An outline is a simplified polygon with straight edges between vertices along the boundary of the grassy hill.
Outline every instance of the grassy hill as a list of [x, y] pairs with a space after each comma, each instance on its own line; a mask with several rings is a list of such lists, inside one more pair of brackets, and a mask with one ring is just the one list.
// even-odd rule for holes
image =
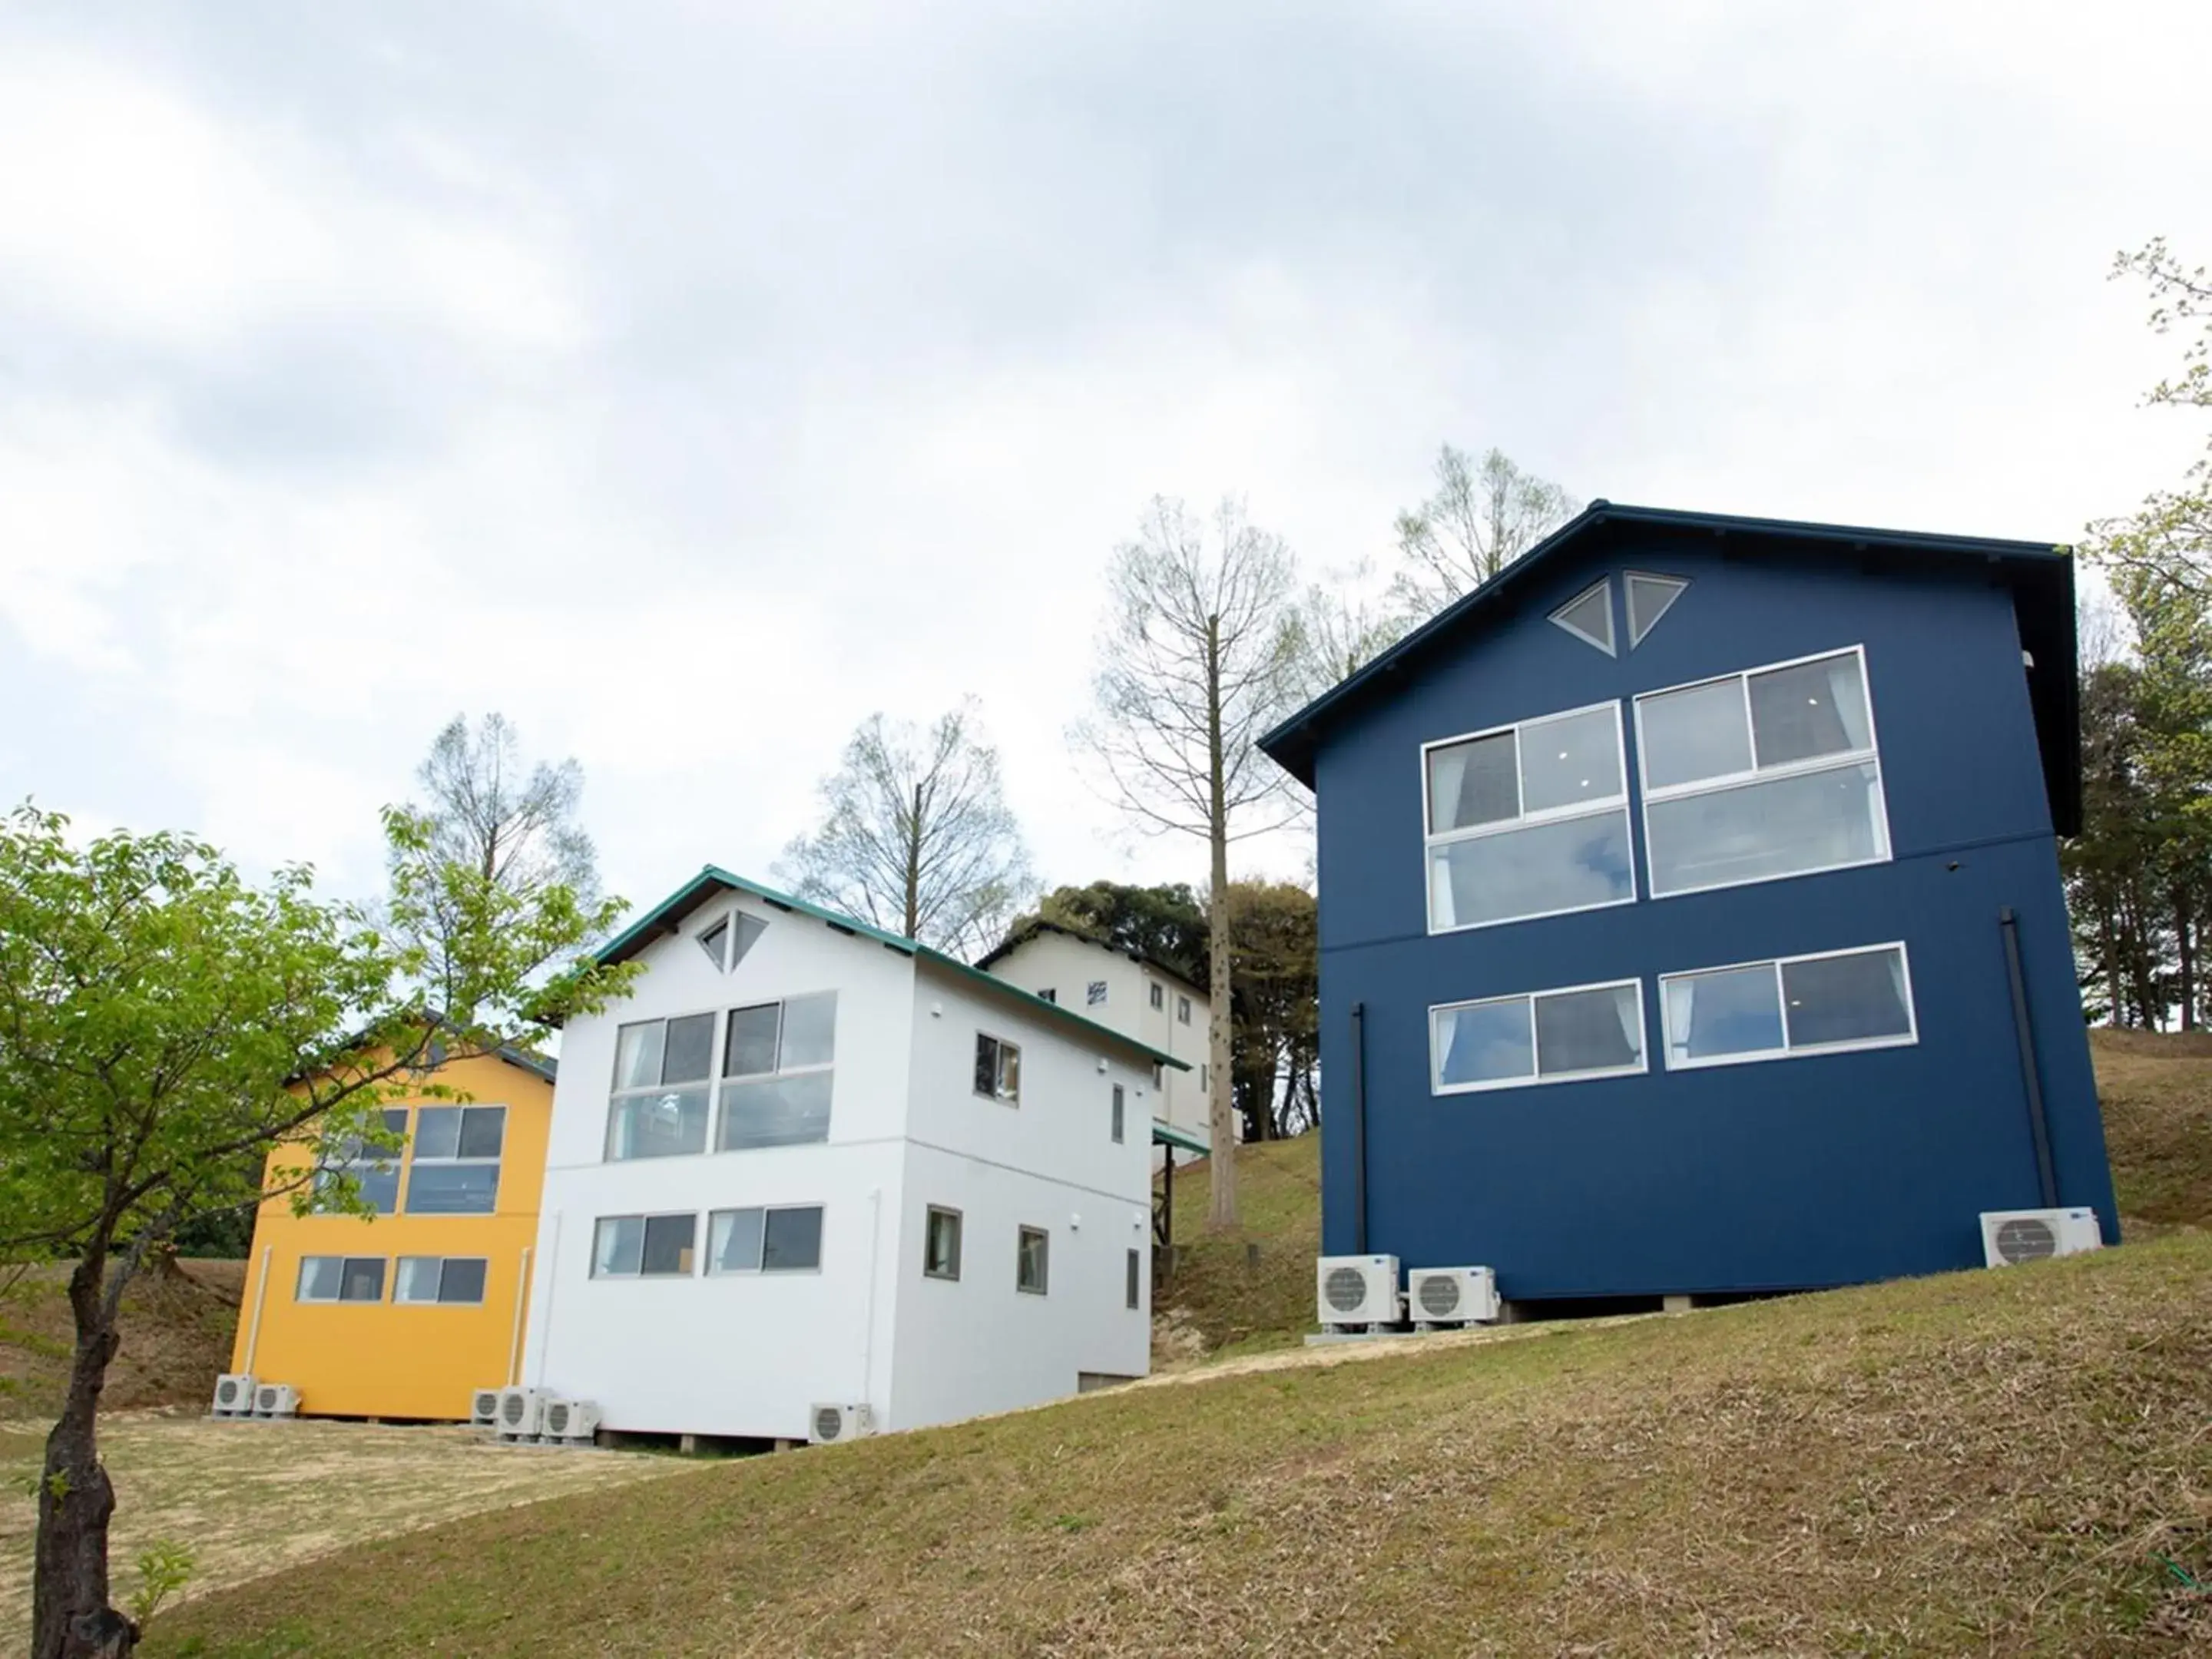
[[[246, 1263], [241, 1261], [191, 1261], [180, 1263], [178, 1273], [143, 1278], [126, 1292], [122, 1316], [123, 1344], [109, 1378], [103, 1401], [112, 1409], [205, 1405], [215, 1377], [228, 1368]], [[66, 1272], [56, 1267], [35, 1270], [0, 1296], [0, 1419], [46, 1417], [58, 1408], [66, 1379], [72, 1332], [65, 1294]]]
[[1255, 1654], [1270, 1652], [2185, 1654], [2211, 1650], [2212, 1551], [2212, 1041], [2098, 1038], [2121, 1204], [2138, 1242], [2127, 1249], [2004, 1273], [1970, 1273], [1664, 1318], [1524, 1328], [1376, 1348], [1279, 1352], [1310, 1321], [1313, 1142], [1243, 1150], [1244, 1234], [1203, 1235], [1204, 1182], [1178, 1179], [1178, 1235], [1191, 1248], [1169, 1299], [1183, 1345], [1249, 1356], [1029, 1413], [684, 1473], [661, 1482], [511, 1510], [363, 1547], [192, 1603], [162, 1621], [149, 1652], [172, 1659], [445, 1652], [489, 1655], [952, 1652]]

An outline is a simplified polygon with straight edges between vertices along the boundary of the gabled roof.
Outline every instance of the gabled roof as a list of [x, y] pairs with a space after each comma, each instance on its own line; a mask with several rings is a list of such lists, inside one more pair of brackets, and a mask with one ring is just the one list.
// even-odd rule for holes
[[975, 964], [984, 971], [1042, 933], [1052, 933], [1135, 961], [1204, 996], [1210, 994], [1184, 971], [1146, 951], [1124, 947], [1075, 927], [1038, 916], [1024, 922]]
[[1188, 1063], [1053, 1002], [1048, 1002], [981, 969], [920, 943], [710, 865], [596, 953], [601, 964], [613, 964], [631, 959], [660, 937], [678, 932], [683, 921], [702, 905], [726, 891], [744, 892], [778, 909], [810, 917], [840, 933], [873, 942], [927, 966], [987, 989], [1089, 1039], [1138, 1053], [1154, 1062], [1188, 1072]]
[[2075, 645], [2073, 561], [2069, 549], [2052, 544], [1634, 507], [1599, 500], [1519, 558], [1267, 733], [1258, 746], [1302, 782], [1313, 787], [1316, 751], [1333, 724], [1352, 710], [1392, 697], [1405, 684], [1407, 671], [1440, 650], [1463, 645], [1484, 627], [1515, 614], [1515, 605], [1568, 557], [1601, 550], [1627, 532], [1644, 551], [1656, 538], [1723, 549], [1734, 556], [1826, 556], [1874, 571], [1903, 571], [1942, 563], [1958, 569], [1979, 569], [2012, 591], [2023, 647], [2033, 661], [2027, 676], [2049, 802], [2058, 834], [2078, 834], [2081, 819], [2080, 715]]

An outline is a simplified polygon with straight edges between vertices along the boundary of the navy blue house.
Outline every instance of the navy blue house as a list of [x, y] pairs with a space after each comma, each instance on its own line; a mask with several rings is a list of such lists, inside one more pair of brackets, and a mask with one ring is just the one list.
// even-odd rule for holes
[[2119, 1237], [2054, 839], [2079, 827], [2078, 714], [2071, 560], [2050, 546], [1635, 508], [1601, 502], [1264, 738], [1262, 747], [1317, 795], [1326, 1254], [1395, 1254], [1408, 1267], [1490, 1265], [1508, 1300], [1727, 1294], [1810, 1288], [1980, 1265], [1982, 1211], [2094, 1206], [2107, 1242]]

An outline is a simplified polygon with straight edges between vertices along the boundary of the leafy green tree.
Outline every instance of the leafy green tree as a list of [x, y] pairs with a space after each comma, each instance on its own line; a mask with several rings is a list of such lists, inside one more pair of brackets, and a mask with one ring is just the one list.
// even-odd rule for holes
[[1228, 890], [1230, 933], [1236, 946], [1236, 969], [1232, 981], [1232, 1085], [1247, 1140], [1276, 1139], [1320, 1121], [1316, 1078], [1318, 1060], [1317, 908], [1314, 894], [1295, 883], [1234, 883]]
[[1206, 984], [1208, 939], [1206, 912], [1192, 889], [1184, 883], [1144, 887], [1100, 880], [1082, 887], [1061, 886], [1043, 896], [1036, 912], [1013, 925], [1012, 933], [1031, 920], [1048, 921], [1122, 951], [1132, 951], [1153, 961], [1194, 984]]
[[[2134, 514], [2092, 525], [2089, 552], [2113, 571], [2136, 570], [2200, 595], [2212, 595], [2212, 435], [2208, 435], [2207, 452], [2190, 468], [2179, 489], [2151, 493]], [[2154, 302], [2148, 323], [2160, 334], [2185, 334], [2180, 374], [2152, 387], [2145, 400], [2154, 405], [2184, 409], [2212, 410], [2212, 271], [2183, 264], [2160, 238], [2115, 260], [2114, 277], [2133, 276], [2148, 283]]]
[[108, 1368], [121, 1345], [118, 1304], [132, 1278], [185, 1231], [258, 1202], [263, 1156], [281, 1140], [311, 1140], [314, 1164], [291, 1189], [294, 1203], [365, 1212], [357, 1185], [333, 1166], [354, 1144], [396, 1149], [375, 1109], [399, 1092], [422, 1093], [434, 1042], [457, 1058], [538, 1039], [550, 1024], [619, 995], [629, 971], [599, 968], [579, 947], [611, 925], [620, 902], [585, 905], [560, 881], [520, 889], [439, 854], [435, 821], [410, 809], [386, 809], [392, 890], [376, 926], [357, 908], [319, 901], [306, 867], [289, 867], [255, 887], [211, 844], [174, 832], [73, 839], [65, 818], [25, 805], [0, 821], [0, 1263], [66, 1260], [74, 1339], [70, 1380], [39, 1479], [33, 1659], [128, 1654], [138, 1632], [109, 1599], [108, 1530], [116, 1496], [99, 1455], [98, 1413]]

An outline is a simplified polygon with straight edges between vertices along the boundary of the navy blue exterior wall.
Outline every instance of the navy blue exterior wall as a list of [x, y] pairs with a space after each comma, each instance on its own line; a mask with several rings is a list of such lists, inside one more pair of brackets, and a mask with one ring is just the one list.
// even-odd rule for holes
[[[1999, 915], [2016, 913], [2061, 1203], [2095, 1206], [2109, 1241], [2118, 1232], [2012, 592], [1995, 580], [1930, 561], [1925, 571], [1868, 570], [1844, 556], [1729, 557], [1676, 535], [1555, 556], [1514, 611], [1430, 651], [1385, 694], [1337, 716], [1317, 744], [1326, 1253], [1354, 1250], [1351, 1107], [1351, 1007], [1365, 1011], [1366, 1249], [1398, 1255], [1409, 1267], [1489, 1264], [1514, 1299], [1804, 1288], [1979, 1265], [1978, 1212], [2041, 1203]], [[1863, 646], [1893, 857], [1884, 864], [1656, 900], [1650, 898], [1632, 718], [1626, 718], [1638, 903], [1431, 937], [1426, 932], [1421, 744], [1534, 716], [1850, 646]], [[1915, 1046], [1667, 1072], [1656, 980], [1662, 973], [1900, 940], [1907, 946], [1919, 1039]], [[1642, 981], [1648, 1074], [1432, 1097], [1426, 1014], [1434, 1004], [1633, 977]], [[1642, 645], [1612, 659], [1549, 623], [1546, 613], [1604, 574], [1626, 568], [1689, 578], [1691, 585]]]

